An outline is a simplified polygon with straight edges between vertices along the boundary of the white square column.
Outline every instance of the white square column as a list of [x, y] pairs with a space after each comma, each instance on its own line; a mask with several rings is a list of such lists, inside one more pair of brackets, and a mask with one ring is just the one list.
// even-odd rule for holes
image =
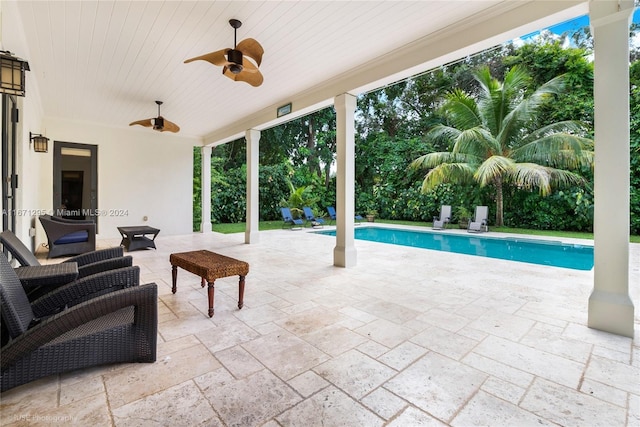
[[588, 327], [630, 337], [634, 336], [634, 307], [629, 295], [630, 154], [629, 89], [629, 27], [633, 10], [633, 0], [600, 0], [589, 2], [591, 27], [594, 43], [594, 118], [595, 140], [594, 193], [594, 287], [589, 299]]
[[350, 94], [343, 94], [336, 97], [334, 101], [336, 116], [337, 169], [336, 174], [336, 245], [334, 249], [334, 266], [351, 267], [357, 264], [357, 255], [354, 243], [354, 215], [355, 193], [355, 124], [354, 117], [356, 105], [356, 97]]
[[245, 243], [250, 244], [259, 242], [259, 142], [261, 134], [259, 130], [251, 129], [246, 131], [245, 137], [246, 141], [246, 157], [247, 171], [246, 194], [246, 218]]
[[200, 233], [209, 233], [212, 231], [211, 218], [211, 159], [212, 147], [208, 146], [203, 146], [201, 149], [201, 218]]

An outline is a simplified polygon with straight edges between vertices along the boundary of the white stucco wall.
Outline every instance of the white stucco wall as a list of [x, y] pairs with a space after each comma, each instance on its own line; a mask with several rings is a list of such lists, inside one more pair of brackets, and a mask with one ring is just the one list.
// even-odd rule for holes
[[[32, 71], [26, 74], [27, 96], [20, 99], [21, 109], [17, 133], [18, 141], [18, 160], [19, 188], [16, 202], [18, 210], [23, 213], [16, 220], [16, 232], [23, 242], [29, 242], [29, 228], [37, 213], [53, 210], [53, 142], [60, 141], [98, 145], [98, 208], [106, 213], [99, 221], [99, 238], [119, 237], [116, 226], [125, 225], [150, 225], [161, 229], [161, 235], [187, 234], [192, 232], [192, 195], [193, 155], [192, 147], [201, 145], [200, 140], [167, 133], [159, 133], [147, 128], [137, 127], [129, 128], [127, 122], [115, 129], [94, 124], [61, 120], [50, 117], [43, 117], [39, 91], [33, 76], [39, 65], [31, 62]], [[29, 60], [30, 53], [20, 28], [10, 25], [19, 18], [15, 3], [2, 1], [0, 8], [0, 47], [11, 51], [21, 58]], [[36, 133], [41, 133], [50, 138], [48, 154], [34, 153], [29, 144], [29, 131]], [[36, 221], [36, 247], [47, 241], [41, 225]], [[125, 212], [124, 216], [108, 215], [115, 210]], [[143, 221], [144, 216], [148, 216], [148, 221]]]
[[16, 233], [25, 244], [32, 250], [36, 248], [34, 240], [29, 234], [29, 230], [37, 220], [34, 214], [35, 210], [40, 203], [38, 191], [42, 178], [42, 172], [40, 168], [33, 166], [39, 162], [40, 153], [35, 153], [30, 145], [29, 132], [39, 133], [42, 120], [42, 114], [39, 105], [39, 97], [32, 96], [19, 99], [20, 117], [17, 132], [17, 171], [19, 178], [19, 184], [16, 196], [16, 206], [18, 214], [16, 218]]
[[[53, 209], [53, 142], [58, 141], [98, 145], [98, 208], [104, 215], [99, 218], [98, 238], [107, 238], [119, 236], [116, 226], [137, 225], [149, 225], [160, 229], [163, 235], [187, 234], [192, 232], [193, 145], [200, 145], [198, 140], [168, 133], [160, 133], [147, 128], [110, 128], [93, 124], [45, 118], [43, 128], [51, 140], [49, 152], [39, 158], [39, 167], [42, 171], [39, 192], [41, 209]], [[42, 227], [38, 223], [39, 237]]]

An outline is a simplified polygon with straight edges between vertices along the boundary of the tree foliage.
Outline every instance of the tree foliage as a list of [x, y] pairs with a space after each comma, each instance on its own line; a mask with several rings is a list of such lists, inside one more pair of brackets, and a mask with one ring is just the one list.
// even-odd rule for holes
[[[503, 175], [503, 220], [506, 225], [544, 229], [591, 230], [593, 225], [593, 173], [581, 163], [568, 163], [570, 151], [577, 152], [568, 139], [548, 137], [566, 123], [573, 123], [572, 136], [591, 137], [593, 129], [593, 65], [590, 61], [591, 45], [589, 29], [581, 31], [555, 39], [548, 35], [523, 46], [505, 44], [358, 97], [355, 156], [356, 212], [362, 214], [375, 209], [382, 218], [429, 221], [438, 213], [442, 203], [473, 210], [475, 205], [491, 205], [496, 202], [495, 177], [500, 171], [511, 170], [511, 174]], [[335, 206], [335, 110], [331, 107], [262, 131], [260, 140], [259, 167], [260, 220], [280, 220], [280, 205], [289, 202], [293, 190], [305, 188], [306, 200], [315, 212], [321, 212], [328, 206]], [[444, 105], [457, 95], [461, 106], [467, 105], [469, 115], [459, 114], [456, 121], [475, 120], [473, 110], [488, 107], [493, 100], [488, 98], [481, 102], [481, 93], [497, 83], [490, 79], [479, 85], [474, 75], [481, 66], [488, 68], [488, 76], [501, 76], [513, 68], [526, 69], [528, 74], [514, 99], [516, 104], [532, 95], [547, 82], [561, 75], [564, 86], [562, 101], [538, 104], [535, 115], [512, 114], [509, 118], [494, 111], [504, 122], [486, 120], [486, 130], [462, 127], [464, 134], [455, 142], [442, 126], [456, 128]], [[246, 149], [244, 138], [215, 148], [212, 157], [212, 222], [244, 221], [246, 189], [245, 163]], [[640, 232], [640, 68], [635, 62], [631, 68], [631, 231]], [[448, 153], [431, 157], [456, 161], [447, 166], [465, 179], [433, 185], [428, 193], [422, 193], [425, 173], [408, 167], [414, 159], [429, 153]], [[194, 230], [200, 225], [200, 161], [198, 149], [194, 157]], [[544, 153], [560, 146], [569, 148], [566, 154], [547, 159]], [[517, 144], [512, 141], [524, 141], [526, 134], [541, 144]], [[574, 175], [554, 175], [552, 170], [561, 166]], [[553, 181], [565, 177], [568, 185], [562, 188], [552, 185]], [[567, 48], [565, 41], [571, 37], [579, 43]], [[523, 114], [532, 109], [530, 104], [520, 109]], [[545, 197], [535, 186], [543, 186]], [[632, 50], [632, 60], [640, 56]]]
[[631, 221], [630, 228], [632, 234], [640, 234], [640, 59], [631, 65], [630, 70], [630, 170], [630, 209]]
[[527, 93], [531, 80], [524, 68], [515, 64], [505, 75], [502, 82], [492, 76], [488, 67], [481, 67], [473, 74], [480, 88], [475, 97], [455, 87], [447, 96], [442, 111], [447, 123], [435, 125], [426, 135], [435, 140], [443, 138], [450, 142], [451, 151], [425, 153], [412, 162], [412, 167], [429, 169], [422, 184], [422, 192], [428, 192], [443, 183], [451, 182], [463, 184], [477, 182], [481, 187], [492, 186], [495, 192], [496, 210], [496, 225], [503, 225], [503, 187], [508, 183], [525, 190], [536, 188], [543, 197], [549, 195], [553, 188], [584, 184], [584, 178], [574, 171], [592, 167], [593, 157], [590, 140], [581, 136], [583, 130], [577, 122], [565, 121], [546, 124], [540, 128], [531, 127], [539, 122], [536, 115], [541, 107], [563, 91], [565, 76], [556, 76], [532, 92]]

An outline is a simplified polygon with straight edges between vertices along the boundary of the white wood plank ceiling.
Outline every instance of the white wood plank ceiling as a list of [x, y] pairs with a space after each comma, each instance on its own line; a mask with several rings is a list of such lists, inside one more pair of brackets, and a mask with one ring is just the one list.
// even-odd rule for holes
[[[531, 1], [424, 1], [123, 1], [20, 1], [17, 5], [22, 21], [14, 24], [23, 26], [29, 51], [17, 53], [31, 65], [30, 80], [36, 84], [41, 97], [45, 117], [77, 120], [125, 128], [132, 121], [157, 116], [156, 100], [163, 100], [162, 115], [181, 126], [182, 135], [202, 138], [258, 112], [286, 103], [290, 99], [358, 71], [361, 66], [447, 29], [461, 26], [478, 16], [494, 17]], [[238, 30], [238, 41], [250, 37], [260, 42], [266, 51], [260, 68], [265, 82], [259, 87], [233, 81], [221, 75], [221, 69], [202, 61], [184, 64], [185, 59], [233, 46], [233, 31], [228, 22], [232, 17], [244, 22]], [[569, 16], [550, 17], [549, 25]], [[339, 94], [327, 93], [327, 99]]]

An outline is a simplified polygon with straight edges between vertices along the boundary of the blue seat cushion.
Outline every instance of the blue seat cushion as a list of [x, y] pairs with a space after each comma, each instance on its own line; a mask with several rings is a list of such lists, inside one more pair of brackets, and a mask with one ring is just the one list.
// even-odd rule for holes
[[80, 230], [82, 231], [77, 231], [63, 236], [55, 241], [54, 244], [58, 245], [63, 244], [86, 242], [88, 241], [89, 237], [88, 231], [84, 230]]

